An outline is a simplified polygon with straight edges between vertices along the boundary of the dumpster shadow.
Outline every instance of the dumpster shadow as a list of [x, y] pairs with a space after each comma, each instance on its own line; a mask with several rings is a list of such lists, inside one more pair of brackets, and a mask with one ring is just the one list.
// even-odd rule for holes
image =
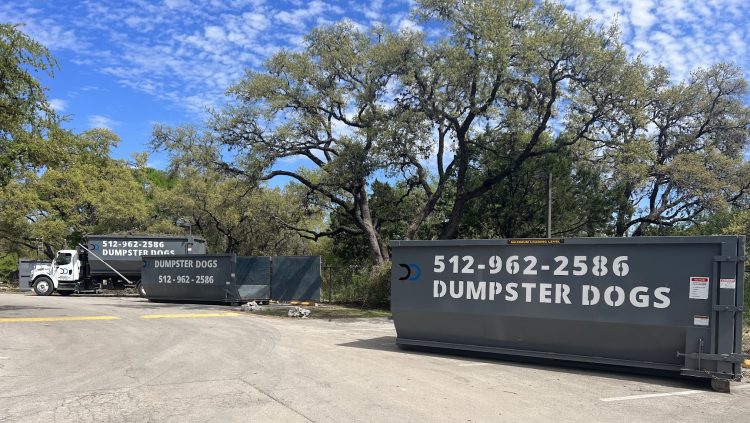
[[713, 391], [710, 385], [710, 379], [692, 378], [681, 376], [673, 372], [589, 363], [519, 356], [444, 349], [426, 347], [402, 346], [396, 345], [396, 336], [384, 336], [380, 337], [338, 344], [340, 346], [373, 350], [403, 354], [463, 361], [468, 365], [475, 363], [484, 363], [519, 368], [533, 369], [584, 376], [591, 376], [616, 380], [638, 382], [678, 389]]

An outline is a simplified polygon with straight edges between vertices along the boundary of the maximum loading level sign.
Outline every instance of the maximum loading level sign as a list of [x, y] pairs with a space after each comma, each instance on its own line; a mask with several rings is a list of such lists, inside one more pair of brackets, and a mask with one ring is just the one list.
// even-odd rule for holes
[[710, 278], [701, 276], [694, 276], [690, 278], [689, 299], [709, 299], [709, 286]]
[[719, 282], [720, 282], [720, 288], [723, 289], [736, 289], [736, 279], [734, 278], [721, 278]]

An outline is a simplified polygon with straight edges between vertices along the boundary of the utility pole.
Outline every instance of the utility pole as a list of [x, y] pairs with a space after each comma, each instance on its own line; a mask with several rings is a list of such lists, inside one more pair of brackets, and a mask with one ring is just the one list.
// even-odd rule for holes
[[548, 196], [547, 203], [547, 238], [551, 240], [552, 230], [552, 175], [549, 171], [547, 181], [547, 192]]

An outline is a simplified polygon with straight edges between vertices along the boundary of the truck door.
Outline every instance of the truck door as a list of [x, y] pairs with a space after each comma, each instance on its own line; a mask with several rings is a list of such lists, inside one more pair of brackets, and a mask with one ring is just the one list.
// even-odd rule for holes
[[79, 260], [73, 260], [76, 258], [74, 254], [70, 252], [59, 252], [56, 257], [55, 262], [55, 275], [59, 281], [75, 281], [77, 278], [76, 265]]

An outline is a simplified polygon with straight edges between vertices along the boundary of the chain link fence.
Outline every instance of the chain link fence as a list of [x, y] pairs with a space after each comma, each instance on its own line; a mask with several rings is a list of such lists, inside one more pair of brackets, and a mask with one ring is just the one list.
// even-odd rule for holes
[[390, 283], [388, 279], [389, 268], [377, 269], [370, 266], [358, 266], [324, 266], [322, 270], [321, 301], [335, 303], [345, 303], [363, 305], [373, 307], [387, 307], [390, 299]]

